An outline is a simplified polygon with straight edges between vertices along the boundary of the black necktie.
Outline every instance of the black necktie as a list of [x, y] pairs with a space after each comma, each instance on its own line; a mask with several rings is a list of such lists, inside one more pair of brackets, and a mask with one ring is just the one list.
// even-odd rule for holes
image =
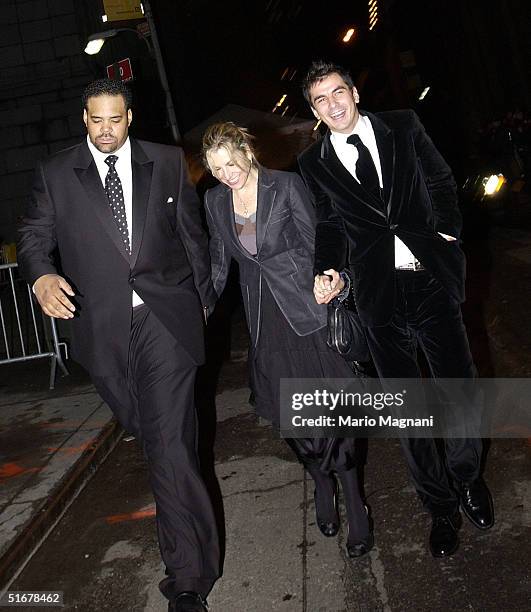
[[125, 206], [123, 191], [121, 182], [115, 167], [118, 157], [114, 155], [110, 155], [103, 160], [109, 167], [105, 180], [105, 189], [110, 206], [127, 251], [130, 255], [130, 249], [129, 234]]
[[357, 147], [359, 156], [356, 165], [356, 175], [362, 186], [367, 190], [380, 195], [379, 179], [375, 165], [371, 155], [368, 149], [363, 143], [358, 134], [352, 134], [347, 139], [347, 143], [348, 143]]

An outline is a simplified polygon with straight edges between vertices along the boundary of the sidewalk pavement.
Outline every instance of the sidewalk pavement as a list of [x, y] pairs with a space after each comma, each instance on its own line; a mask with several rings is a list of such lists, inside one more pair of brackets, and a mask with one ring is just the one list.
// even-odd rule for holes
[[[122, 431], [113, 419], [110, 411], [90, 384], [82, 376], [59, 385], [56, 391], [48, 391], [44, 383], [39, 388], [21, 389], [15, 385], [13, 390], [3, 384], [0, 394], [0, 590], [8, 583], [55, 524], [120, 438]], [[32, 367], [40, 383], [46, 370], [45, 364], [32, 363]], [[1, 373], [15, 378], [21, 366], [10, 366]]]

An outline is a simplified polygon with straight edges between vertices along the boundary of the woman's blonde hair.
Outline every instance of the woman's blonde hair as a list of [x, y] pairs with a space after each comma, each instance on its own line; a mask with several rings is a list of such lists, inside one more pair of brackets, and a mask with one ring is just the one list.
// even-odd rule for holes
[[239, 126], [232, 122], [219, 122], [208, 127], [203, 136], [202, 143], [202, 157], [204, 165], [210, 170], [207, 157], [208, 152], [223, 148], [235, 155], [244, 163], [248, 163], [250, 154], [252, 164], [257, 164], [253, 143], [254, 137], [249, 133], [247, 129]]

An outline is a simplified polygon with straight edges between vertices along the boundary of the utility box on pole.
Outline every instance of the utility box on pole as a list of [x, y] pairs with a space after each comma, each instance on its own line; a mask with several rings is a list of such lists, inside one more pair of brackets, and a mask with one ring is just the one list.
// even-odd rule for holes
[[122, 21], [136, 19], [143, 19], [144, 17], [140, 0], [103, 0], [104, 9], [108, 22], [117, 21]]

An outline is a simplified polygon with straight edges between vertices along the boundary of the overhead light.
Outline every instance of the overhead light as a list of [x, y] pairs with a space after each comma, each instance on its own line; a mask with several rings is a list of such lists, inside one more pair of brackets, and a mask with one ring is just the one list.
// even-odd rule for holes
[[87, 45], [84, 50], [88, 55], [94, 55], [98, 53], [101, 49], [106, 39], [114, 37], [117, 35], [118, 31], [116, 28], [107, 30], [89, 35]]
[[104, 23], [108, 21], [108, 18], [106, 14], [103, 14], [101, 17], [102, 22], [104, 22]]
[[89, 55], [93, 55], [98, 54], [104, 44], [105, 40], [101, 38], [98, 39], [90, 40], [87, 44], [84, 50], [84, 52], [88, 54]]
[[354, 28], [350, 28], [346, 33], [343, 38], [343, 42], [349, 42], [355, 32], [355, 30]]
[[426, 96], [430, 90], [430, 86], [427, 86], [421, 93], [418, 99], [420, 101], [422, 101]]
[[314, 127], [312, 131], [316, 131], [319, 127], [321, 123], [321, 119], [319, 119]]

